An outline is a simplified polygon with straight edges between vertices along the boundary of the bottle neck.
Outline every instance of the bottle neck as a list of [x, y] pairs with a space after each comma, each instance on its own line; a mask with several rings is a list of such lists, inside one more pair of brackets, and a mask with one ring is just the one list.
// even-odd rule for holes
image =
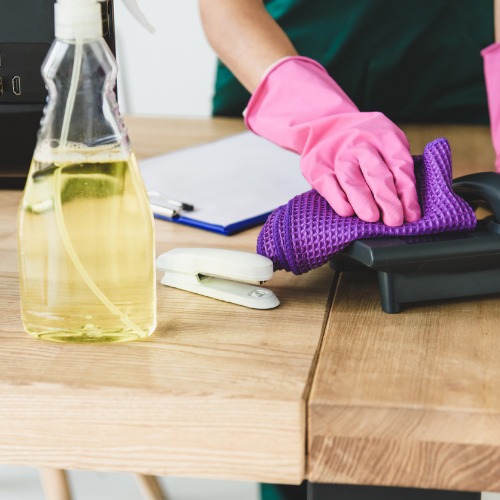
[[49, 93], [49, 97], [42, 121], [42, 125], [39, 135], [39, 143], [50, 144], [54, 147], [62, 149], [75, 146], [88, 148], [101, 147], [117, 148], [121, 150], [121, 156], [126, 156], [130, 153], [128, 139], [123, 122], [119, 112], [114, 91], [117, 71], [116, 63], [110, 50], [102, 38], [94, 41], [78, 43], [56, 40], [49, 52], [42, 71]]

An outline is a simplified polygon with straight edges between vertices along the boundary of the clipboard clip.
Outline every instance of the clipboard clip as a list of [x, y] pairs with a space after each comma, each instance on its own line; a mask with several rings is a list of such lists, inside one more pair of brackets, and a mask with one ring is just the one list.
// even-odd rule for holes
[[253, 253], [233, 250], [213, 248], [176, 248], [160, 255], [156, 260], [156, 268], [165, 273], [160, 282], [165, 285], [203, 295], [216, 299], [256, 309], [268, 309], [277, 307], [280, 302], [274, 293], [259, 286], [264, 282], [269, 280], [273, 274], [273, 264], [271, 260], [264, 256]]
[[180, 216], [182, 211], [194, 211], [194, 205], [172, 199], [157, 191], [147, 191], [151, 208], [154, 214], [169, 218]]

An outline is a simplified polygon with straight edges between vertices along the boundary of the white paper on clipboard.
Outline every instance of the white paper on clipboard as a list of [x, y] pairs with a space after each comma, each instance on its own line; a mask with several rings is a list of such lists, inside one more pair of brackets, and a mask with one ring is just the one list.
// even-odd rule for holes
[[147, 190], [159, 192], [166, 197], [194, 205], [194, 211], [183, 214], [188, 220], [198, 222], [201, 228], [204, 224], [223, 228], [245, 226], [245, 222], [262, 216], [262, 221], [277, 207], [286, 203], [294, 196], [311, 189], [300, 171], [299, 156], [278, 146], [250, 132], [244, 132], [209, 143], [142, 160], [139, 164]]

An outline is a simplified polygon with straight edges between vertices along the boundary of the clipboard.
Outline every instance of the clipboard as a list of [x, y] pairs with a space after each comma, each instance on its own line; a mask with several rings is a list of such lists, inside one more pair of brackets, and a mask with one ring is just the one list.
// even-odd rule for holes
[[[153, 212], [156, 218], [215, 232], [224, 235], [231, 235], [263, 223], [273, 210], [295, 196], [311, 189], [300, 172], [300, 157], [250, 132], [243, 132], [209, 143], [138, 161], [147, 191], [156, 193], [152, 202]], [[181, 200], [194, 206], [192, 211], [180, 210], [161, 199]]]

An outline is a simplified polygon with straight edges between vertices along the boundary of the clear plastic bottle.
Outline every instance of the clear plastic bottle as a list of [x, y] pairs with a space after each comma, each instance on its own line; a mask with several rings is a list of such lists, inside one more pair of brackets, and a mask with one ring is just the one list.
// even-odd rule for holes
[[102, 38], [100, 7], [96, 0], [59, 0], [55, 7], [56, 38], [43, 66], [43, 72], [49, 95], [18, 217], [18, 240], [22, 319], [25, 330], [32, 336], [47, 340], [73, 342], [115, 342], [145, 338], [154, 331], [156, 324], [156, 306], [153, 219], [147, 196], [114, 95], [117, 69], [113, 55]]

